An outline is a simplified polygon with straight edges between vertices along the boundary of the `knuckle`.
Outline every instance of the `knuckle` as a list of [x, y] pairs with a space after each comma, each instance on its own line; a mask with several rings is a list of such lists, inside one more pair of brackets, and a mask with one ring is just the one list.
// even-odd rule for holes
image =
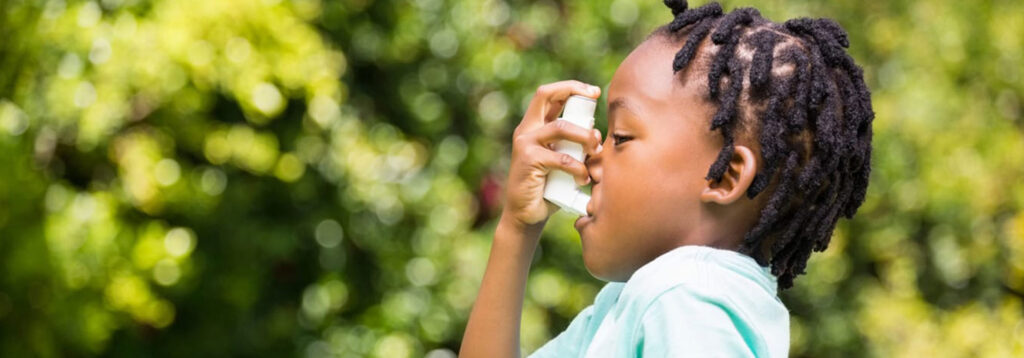
[[573, 82], [574, 88], [575, 88], [580, 92], [585, 93], [589, 93], [591, 90], [592, 86], [582, 82], [574, 80]]
[[562, 153], [561, 152], [559, 160], [561, 164], [567, 167], [574, 167], [574, 158], [568, 154]]
[[512, 147], [515, 149], [522, 149], [524, 146], [524, 136], [517, 136], [513, 138], [512, 143]]
[[528, 140], [523, 137], [518, 137], [514, 142], [514, 146], [520, 153], [527, 154], [531, 154], [531, 147], [528, 142]]
[[562, 120], [557, 120], [553, 122], [553, 125], [557, 132], [562, 133], [566, 132], [568, 128], [567, 126], [568, 124], [566, 121]]
[[531, 157], [531, 152], [530, 148], [519, 148], [515, 150], [516, 155], [519, 161], [524, 162], [528, 162], [528, 161]]
[[551, 93], [551, 85], [549, 84], [545, 84], [539, 86], [536, 91], [536, 95], [543, 96], [545, 96]]

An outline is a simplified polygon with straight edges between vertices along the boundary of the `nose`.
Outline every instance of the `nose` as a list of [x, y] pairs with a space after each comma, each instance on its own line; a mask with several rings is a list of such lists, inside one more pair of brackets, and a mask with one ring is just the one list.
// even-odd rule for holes
[[600, 182], [603, 174], [603, 170], [601, 164], [605, 149], [598, 153], [594, 154], [588, 155], [584, 162], [587, 168], [589, 173], [592, 180], [592, 185]]

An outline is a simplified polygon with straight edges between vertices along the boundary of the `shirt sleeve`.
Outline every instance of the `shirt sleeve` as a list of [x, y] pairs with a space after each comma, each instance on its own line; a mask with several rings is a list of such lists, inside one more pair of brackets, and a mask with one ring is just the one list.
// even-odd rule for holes
[[644, 313], [636, 337], [636, 351], [638, 357], [753, 357], [754, 353], [750, 344], [758, 344], [745, 335], [753, 332], [746, 321], [730, 308], [724, 300], [708, 295], [695, 292], [684, 286], [678, 286], [667, 291], [654, 300]]
[[528, 357], [581, 357], [586, 351], [591, 342], [598, 327], [618, 298], [624, 286], [622, 282], [609, 282], [598, 292], [593, 304], [580, 311], [565, 330], [533, 353]]
[[569, 326], [565, 330], [531, 354], [529, 358], [560, 357], [577, 357], [581, 356], [587, 333], [590, 322], [593, 318], [594, 309], [594, 305], [590, 305], [584, 309], [571, 321]]

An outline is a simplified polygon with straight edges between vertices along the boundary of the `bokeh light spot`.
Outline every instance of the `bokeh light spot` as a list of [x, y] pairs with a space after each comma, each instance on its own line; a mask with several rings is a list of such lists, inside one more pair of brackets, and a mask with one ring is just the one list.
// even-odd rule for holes
[[637, 20], [639, 13], [637, 6], [634, 1], [628, 0], [614, 0], [610, 6], [610, 15], [613, 22], [620, 26], [628, 26], [633, 24]]
[[80, 58], [75, 53], [67, 52], [62, 58], [58, 67], [58, 73], [60, 77], [67, 79], [75, 78], [80, 75], [83, 69], [83, 64]]
[[290, 153], [287, 153], [279, 157], [277, 165], [274, 172], [275, 176], [281, 180], [287, 182], [293, 182], [301, 178], [305, 171], [305, 165], [294, 155]]
[[153, 277], [156, 282], [161, 285], [168, 286], [174, 285], [179, 280], [181, 273], [177, 263], [169, 259], [163, 259], [156, 263], [153, 269]]
[[251, 100], [254, 105], [259, 111], [265, 115], [270, 116], [277, 114], [282, 109], [284, 102], [281, 94], [277, 87], [270, 83], [262, 82], [254, 87]]
[[250, 43], [247, 39], [239, 37], [235, 37], [228, 41], [225, 50], [225, 54], [228, 60], [236, 64], [241, 64], [247, 61], [252, 51], [252, 47]]
[[406, 265], [405, 270], [406, 276], [410, 282], [417, 286], [425, 286], [433, 284], [436, 280], [437, 272], [436, 268], [432, 261], [428, 258], [422, 257], [412, 258]]
[[92, 83], [83, 80], [76, 89], [74, 94], [73, 101], [74, 105], [79, 108], [84, 108], [88, 107], [94, 103], [97, 97], [96, 90]]
[[181, 169], [178, 163], [172, 159], [166, 158], [159, 161], [154, 167], [154, 176], [157, 182], [162, 186], [170, 186], [174, 184], [179, 180]]
[[77, 22], [80, 27], [87, 28], [93, 27], [100, 21], [102, 14], [101, 10], [98, 4], [92, 1], [86, 1], [79, 10], [78, 15]]
[[432, 35], [429, 42], [431, 51], [438, 57], [447, 59], [452, 57], [458, 52], [459, 44], [456, 33], [450, 29], [444, 29], [437, 32]]
[[316, 225], [315, 234], [315, 239], [317, 243], [326, 248], [331, 248], [340, 244], [343, 238], [344, 234], [342, 227], [337, 221], [330, 219], [325, 219]]
[[192, 231], [186, 228], [177, 227], [168, 231], [164, 238], [164, 246], [167, 253], [177, 258], [184, 257], [190, 254], [194, 248], [196, 241], [195, 236]]
[[222, 170], [215, 168], [208, 168], [203, 170], [200, 179], [200, 187], [203, 192], [210, 195], [218, 195], [222, 193], [226, 187], [227, 183], [227, 178], [225, 174]]
[[112, 48], [110, 43], [107, 39], [103, 38], [99, 38], [94, 41], [89, 54], [89, 59], [92, 63], [97, 65], [105, 63], [111, 56], [112, 52]]
[[7, 133], [13, 136], [18, 136], [25, 132], [29, 125], [27, 116], [18, 106], [11, 102], [6, 100], [0, 100], [0, 127], [7, 131]]

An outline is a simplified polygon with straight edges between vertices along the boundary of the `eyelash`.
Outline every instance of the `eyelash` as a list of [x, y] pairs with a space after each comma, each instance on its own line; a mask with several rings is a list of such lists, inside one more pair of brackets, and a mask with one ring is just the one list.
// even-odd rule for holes
[[612, 135], [613, 143], [614, 145], [618, 145], [633, 139], [632, 137], [628, 136], [614, 134]]

